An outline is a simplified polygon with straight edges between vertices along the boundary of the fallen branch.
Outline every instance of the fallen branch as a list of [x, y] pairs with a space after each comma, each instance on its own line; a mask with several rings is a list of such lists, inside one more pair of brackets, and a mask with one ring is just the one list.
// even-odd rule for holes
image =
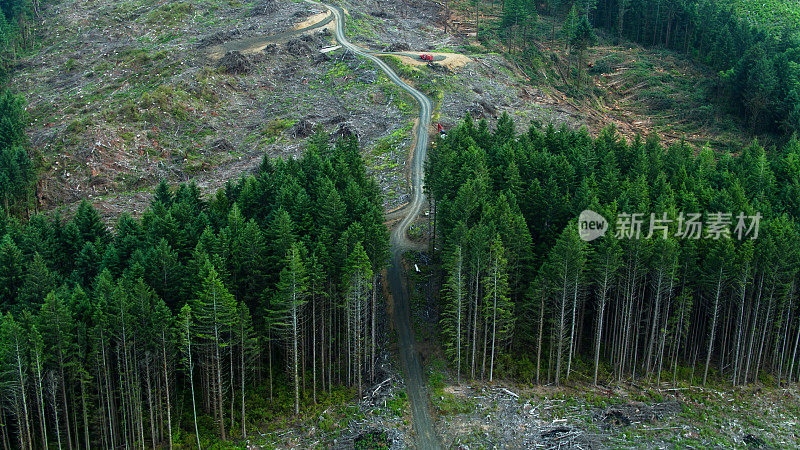
[[373, 392], [372, 395], [372, 397], [374, 397], [380, 389], [382, 387], [393, 378], [390, 378], [392, 377], [388, 378], [379, 384]]
[[516, 398], [519, 398], [519, 395], [505, 388], [500, 388], [500, 390]]
[[663, 427], [645, 428], [641, 428], [642, 431], [654, 431], [671, 430], [682, 429], [682, 427], [676, 426], [672, 427]]

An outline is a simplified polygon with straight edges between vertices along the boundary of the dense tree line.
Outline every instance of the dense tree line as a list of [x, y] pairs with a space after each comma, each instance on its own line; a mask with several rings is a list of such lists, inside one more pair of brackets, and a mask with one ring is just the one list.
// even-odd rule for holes
[[359, 391], [375, 372], [376, 276], [387, 262], [388, 242], [377, 185], [366, 173], [355, 140], [341, 140], [331, 149], [324, 134], [313, 137], [302, 160], [264, 161], [256, 174], [228, 185], [206, 200], [194, 184], [183, 184], [174, 189], [160, 183], [149, 208], [139, 220], [123, 214], [111, 230], [89, 203], [82, 203], [71, 220], [35, 216], [25, 222], [6, 217], [0, 220], [0, 307], [5, 314], [0, 322], [0, 380], [3, 394], [0, 412], [0, 439], [5, 448], [80, 447], [141, 447], [172, 444], [174, 436], [181, 444], [207, 447], [215, 439], [243, 438], [264, 415], [248, 419], [254, 408], [299, 413], [301, 406], [341, 386]]
[[34, 48], [34, 25], [40, 14], [40, 0], [4, 0], [0, 5], [0, 80], [4, 79], [9, 74], [11, 66], [20, 56]]
[[[26, 147], [27, 139], [24, 133], [26, 122], [24, 100], [21, 96], [13, 94], [3, 86], [0, 90], [0, 208], [3, 214], [27, 214], [33, 203], [33, 186], [36, 177], [34, 164]], [[38, 0], [4, 0], [0, 5], [0, 83], [6, 83], [11, 75], [13, 65], [21, 54], [33, 48], [33, 31], [34, 17], [38, 16], [39, 6]]]
[[800, 36], [795, 33], [777, 36], [762, 28], [752, 25], [737, 15], [731, 7], [712, 0], [665, 1], [661, 0], [595, 0], [588, 2], [576, 2], [596, 26], [612, 32], [620, 40], [624, 38], [641, 44], [671, 49], [685, 54], [717, 71], [720, 75], [715, 81], [714, 95], [720, 104], [729, 108], [743, 118], [753, 132], [790, 133], [800, 131], [800, 92], [797, 88], [800, 77]]
[[25, 119], [24, 100], [19, 96], [12, 94], [3, 88], [0, 92], [0, 210], [5, 214], [27, 212], [32, 203], [32, 189], [35, 178], [35, 169], [27, 148], [27, 139], [25, 133]]
[[[739, 16], [732, 7], [713, 0], [666, 1], [662, 0], [549, 0], [546, 5], [522, 0], [505, 0], [501, 2], [475, 2], [475, 22], [485, 41], [492, 34], [505, 41], [509, 53], [528, 63], [541, 59], [538, 48], [532, 44], [543, 36], [536, 36], [532, 25], [538, 13], [550, 14], [554, 19], [551, 40], [556, 38], [555, 21], [562, 21], [561, 38], [581, 58], [587, 41], [586, 23], [607, 31], [619, 41], [625, 39], [645, 45], [674, 50], [708, 66], [719, 73], [713, 85], [712, 99], [742, 117], [752, 132], [790, 135], [800, 130], [800, 91], [797, 87], [800, 81], [800, 34], [787, 32], [777, 35], [762, 27], [755, 26]], [[481, 8], [487, 13], [498, 5], [501, 19], [483, 24], [479, 21]], [[578, 63], [578, 81], [581, 75], [582, 65]]]
[[[800, 203], [800, 142], [793, 140], [784, 148], [768, 155], [755, 143], [737, 155], [717, 154], [706, 148], [696, 151], [683, 144], [664, 149], [655, 139], [627, 142], [611, 129], [594, 139], [582, 131], [531, 128], [527, 133], [516, 134], [512, 121], [504, 115], [493, 132], [483, 121], [476, 126], [469, 117], [433, 146], [426, 169], [426, 186], [435, 208], [437, 238], [443, 249], [442, 339], [459, 376], [492, 378], [496, 372], [532, 381], [560, 383], [569, 379], [604, 381], [646, 378], [652, 381], [687, 379], [705, 383], [708, 378], [746, 384], [767, 375], [778, 382], [799, 380], [800, 298], [797, 294]], [[607, 218], [612, 229], [604, 236], [588, 242], [580, 238], [576, 218], [587, 208]], [[644, 218], [638, 238], [622, 224], [637, 212]]]
[[617, 35], [639, 43], [673, 49], [707, 65], [720, 73], [716, 88], [716, 95], [722, 103], [741, 115], [754, 132], [792, 133], [800, 130], [800, 92], [797, 88], [800, 77], [800, 35], [790, 34], [775, 36], [765, 29], [752, 25], [737, 15], [731, 7], [712, 0], [695, 0], [676, 2], [657, 0], [598, 0], [594, 18], [595, 24], [614, 31]]

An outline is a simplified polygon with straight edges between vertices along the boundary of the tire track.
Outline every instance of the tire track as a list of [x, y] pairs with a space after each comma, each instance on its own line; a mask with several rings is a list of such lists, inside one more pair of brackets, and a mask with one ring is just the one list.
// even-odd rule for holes
[[401, 360], [404, 370], [406, 389], [413, 415], [413, 425], [416, 435], [417, 448], [426, 450], [441, 448], [434, 430], [422, 369], [411, 328], [408, 295], [403, 289], [402, 276], [402, 256], [404, 251], [413, 247], [406, 234], [410, 225], [419, 214], [424, 204], [423, 182], [424, 168], [432, 110], [432, 103], [424, 94], [406, 83], [383, 61], [373, 54], [349, 42], [345, 35], [345, 13], [340, 7], [323, 4], [312, 0], [307, 0], [311, 3], [327, 8], [335, 17], [335, 38], [346, 49], [361, 57], [368, 59], [381, 68], [390, 80], [412, 96], [420, 105], [419, 119], [415, 131], [416, 140], [411, 165], [410, 177], [412, 193], [410, 202], [402, 209], [405, 215], [392, 231], [390, 238], [392, 260], [388, 271], [389, 285], [394, 302], [393, 320], [397, 329]]

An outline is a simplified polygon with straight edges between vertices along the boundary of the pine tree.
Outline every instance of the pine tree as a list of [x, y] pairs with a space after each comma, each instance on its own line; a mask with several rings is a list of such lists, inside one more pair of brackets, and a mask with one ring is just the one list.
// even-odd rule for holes
[[570, 37], [569, 41], [572, 48], [578, 54], [577, 69], [577, 89], [581, 90], [581, 82], [583, 77], [584, 55], [586, 50], [595, 44], [596, 38], [593, 32], [587, 17], [584, 16], [575, 28]]
[[172, 206], [173, 200], [173, 195], [170, 191], [169, 187], [165, 180], [161, 180], [157, 186], [155, 192], [151, 201], [151, 204], [159, 203], [168, 209]]
[[215, 399], [214, 404], [215, 415], [222, 439], [227, 439], [223, 403], [223, 396], [225, 389], [222, 376], [224, 351], [232, 344], [230, 335], [226, 332], [234, 328], [237, 319], [235, 299], [229, 292], [222, 282], [215, 268], [210, 262], [206, 261], [203, 271], [201, 289], [197, 297], [192, 303], [192, 312], [195, 323], [194, 328], [195, 338], [205, 350], [210, 372], [214, 378], [213, 385]]
[[373, 274], [370, 262], [361, 242], [357, 242], [345, 263], [344, 280], [343, 290], [345, 294], [345, 309], [347, 314], [349, 342], [348, 363], [348, 374], [354, 373], [355, 382], [359, 396], [362, 392], [362, 377], [363, 369], [362, 362], [366, 353], [366, 313], [372, 287]]
[[496, 356], [502, 346], [512, 334], [513, 328], [513, 306], [508, 297], [508, 285], [507, 262], [502, 242], [499, 235], [496, 235], [491, 244], [486, 275], [483, 281], [485, 293], [484, 303], [486, 322], [491, 321], [491, 361], [489, 367], [489, 382], [493, 381], [493, 376]]
[[[621, 264], [621, 249], [617, 237], [612, 233], [607, 233], [604, 237], [598, 239], [590, 258], [589, 264], [591, 271], [592, 280], [595, 286], [595, 296], [597, 303], [597, 318], [594, 341], [594, 374], [593, 383], [597, 386], [600, 359], [600, 355], [605, 317], [610, 291], [615, 284]], [[616, 215], [615, 210], [611, 208], [610, 213], [605, 215], [612, 217]]]
[[101, 243], [105, 243], [110, 238], [107, 228], [100, 217], [96, 210], [88, 201], [84, 200], [79, 206], [73, 221], [77, 227], [80, 234], [80, 238], [83, 243], [99, 241]]
[[305, 266], [301, 254], [301, 247], [297, 244], [292, 244], [287, 253], [284, 267], [281, 271], [278, 286], [278, 297], [274, 303], [275, 309], [272, 314], [276, 317], [274, 325], [282, 328], [286, 336], [287, 348], [287, 354], [290, 360], [289, 364], [294, 390], [294, 409], [296, 415], [300, 413], [300, 379], [299, 375], [300, 357], [300, 342], [304, 326], [303, 322], [304, 318], [303, 310], [306, 303], [307, 287], [307, 276]]
[[179, 337], [181, 344], [181, 351], [183, 355], [183, 363], [189, 380], [191, 391], [194, 427], [198, 450], [202, 448], [200, 442], [200, 435], [198, 429], [196, 399], [194, 381], [194, 365], [192, 357], [193, 353], [192, 346], [192, 340], [194, 321], [192, 314], [191, 306], [187, 304], [182, 307], [178, 317], [179, 333]]
[[181, 279], [184, 274], [184, 270], [180, 263], [178, 254], [172, 248], [165, 238], [161, 238], [156, 246], [152, 247], [147, 255], [147, 261], [146, 265], [147, 269], [146, 276], [149, 284], [169, 306], [177, 305], [180, 297]]
[[56, 279], [55, 275], [48, 267], [42, 255], [36, 252], [28, 266], [21, 285], [18, 291], [17, 300], [20, 306], [28, 310], [37, 311], [47, 294], [56, 288]]
[[4, 316], [0, 325], [0, 359], [4, 371], [0, 373], [12, 402], [13, 413], [17, 420], [18, 435], [20, 448], [33, 448], [30, 414], [30, 400], [26, 389], [29, 368], [27, 354], [27, 342], [22, 328], [10, 313]]
[[9, 234], [5, 234], [0, 242], [0, 309], [6, 311], [16, 305], [18, 290], [22, 287], [24, 278], [24, 264], [23, 255]]
[[447, 280], [442, 293], [447, 304], [442, 312], [441, 331], [444, 339], [445, 351], [449, 358], [455, 362], [457, 374], [457, 382], [461, 381], [462, 354], [464, 329], [463, 329], [466, 293], [466, 273], [462, 246], [458, 245], [452, 253], [447, 257]]

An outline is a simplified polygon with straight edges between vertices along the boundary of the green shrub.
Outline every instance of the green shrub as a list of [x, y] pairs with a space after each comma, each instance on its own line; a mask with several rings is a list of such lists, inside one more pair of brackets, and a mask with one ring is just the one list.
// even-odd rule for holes
[[180, 2], [181, 3], [169, 4], [165, 4], [157, 9], [150, 12], [147, 16], [146, 22], [150, 24], [173, 25], [181, 21], [185, 17], [193, 11], [193, 7], [190, 3]]
[[595, 62], [593, 67], [588, 72], [594, 75], [609, 73], [616, 69], [623, 61], [623, 56], [616, 54], [611, 54], [599, 59]]
[[264, 137], [269, 138], [273, 138], [281, 134], [285, 130], [291, 127], [295, 122], [295, 120], [289, 119], [280, 118], [278, 119], [274, 119], [269, 122], [262, 128], [261, 133]]
[[89, 128], [93, 123], [90, 118], [86, 117], [87, 118], [73, 120], [66, 128], [66, 132], [69, 134], [79, 134], [83, 132]]
[[122, 104], [117, 111], [116, 115], [120, 119], [130, 122], [135, 122], [140, 120], [140, 117], [137, 105], [132, 101], [129, 100]]
[[465, 414], [472, 412], [475, 408], [475, 404], [470, 400], [457, 397], [450, 393], [444, 392], [437, 403], [437, 407], [441, 415]]
[[383, 431], [379, 431], [375, 430], [358, 436], [354, 441], [354, 449], [386, 449], [390, 448], [390, 444], [387, 433]]
[[387, 400], [387, 406], [397, 417], [402, 416], [406, 406], [407, 402], [407, 394], [403, 391], [398, 391], [391, 399]]

